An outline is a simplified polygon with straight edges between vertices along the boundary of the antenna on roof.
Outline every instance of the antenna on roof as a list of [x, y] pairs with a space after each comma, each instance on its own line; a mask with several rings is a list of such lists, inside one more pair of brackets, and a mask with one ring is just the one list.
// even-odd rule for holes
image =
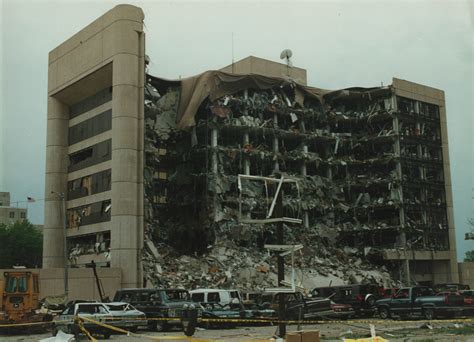
[[280, 55], [280, 59], [286, 59], [286, 63], [288, 67], [292, 67], [293, 66], [291, 61], [290, 59], [292, 56], [292, 51], [290, 49], [286, 49], [282, 51]]
[[234, 34], [232, 31], [232, 40], [231, 38], [232, 44], [232, 73], [234, 73]]

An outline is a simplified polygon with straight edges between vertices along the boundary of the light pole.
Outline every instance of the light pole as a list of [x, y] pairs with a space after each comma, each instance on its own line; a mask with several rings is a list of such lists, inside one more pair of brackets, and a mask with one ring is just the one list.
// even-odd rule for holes
[[52, 191], [50, 192], [53, 193], [57, 195], [61, 200], [62, 205], [63, 227], [63, 235], [64, 267], [64, 291], [67, 299], [68, 295], [68, 267], [67, 246], [67, 240], [66, 221], [67, 223], [66, 216], [66, 209], [65, 196], [64, 192], [60, 192]]

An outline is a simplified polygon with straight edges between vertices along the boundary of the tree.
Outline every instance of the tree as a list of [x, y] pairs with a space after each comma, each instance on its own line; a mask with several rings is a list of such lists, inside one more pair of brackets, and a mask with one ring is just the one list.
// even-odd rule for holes
[[42, 257], [42, 233], [28, 221], [18, 221], [13, 224], [6, 225], [4, 224], [0, 224], [0, 268], [10, 268], [15, 265], [27, 266], [28, 268], [41, 267]]
[[470, 250], [472, 251], [467, 251], [465, 254], [464, 262], [474, 262], [474, 250]]

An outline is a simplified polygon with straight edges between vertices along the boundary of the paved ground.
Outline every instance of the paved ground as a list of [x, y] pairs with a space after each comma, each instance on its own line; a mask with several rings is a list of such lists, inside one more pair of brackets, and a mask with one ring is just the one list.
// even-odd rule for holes
[[[392, 342], [403, 342], [416, 341], [420, 342], [443, 341], [453, 341], [474, 342], [474, 320], [465, 321], [461, 320], [457, 321], [433, 322], [427, 327], [424, 321], [401, 322], [397, 321], [380, 321], [375, 319], [368, 321], [349, 321], [351, 322], [311, 325], [306, 325], [301, 328], [307, 330], [320, 330], [322, 341], [340, 341], [344, 338], [355, 338], [370, 337], [369, 323], [373, 323], [376, 327], [377, 335], [382, 336]], [[216, 341], [257, 341], [271, 338], [278, 331], [276, 326], [264, 326], [262, 327], [242, 327], [231, 329], [199, 329], [195, 334], [194, 338]], [[178, 330], [165, 333], [158, 333], [144, 330], [139, 332], [140, 337], [120, 335], [113, 335], [110, 340], [115, 341], [165, 340], [158, 337], [184, 336]], [[46, 333], [23, 335], [18, 334], [0, 335], [0, 341], [20, 341], [31, 342], [52, 336], [50, 332]], [[287, 331], [297, 331], [297, 325], [289, 325]], [[80, 336], [78, 341], [87, 341], [86, 337]], [[96, 338], [101, 339], [100, 334]]]

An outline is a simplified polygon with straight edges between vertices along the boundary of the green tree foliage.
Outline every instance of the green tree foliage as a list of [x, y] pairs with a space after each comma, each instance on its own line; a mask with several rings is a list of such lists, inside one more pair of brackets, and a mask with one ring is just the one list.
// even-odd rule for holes
[[467, 262], [474, 262], [474, 250], [470, 250], [472, 251], [467, 251], [465, 254], [465, 256], [464, 261]]
[[8, 225], [0, 224], [0, 268], [10, 268], [15, 265], [27, 266], [28, 268], [41, 267], [42, 257], [42, 233], [26, 220], [22, 222], [18, 221], [16, 223]]

